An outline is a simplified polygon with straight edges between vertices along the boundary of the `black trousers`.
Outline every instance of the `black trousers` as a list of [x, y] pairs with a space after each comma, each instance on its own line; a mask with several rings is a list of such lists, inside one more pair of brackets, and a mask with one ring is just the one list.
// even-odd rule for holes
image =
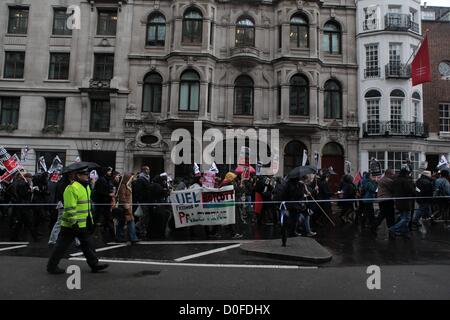
[[35, 241], [37, 240], [37, 233], [33, 225], [33, 211], [28, 207], [16, 206], [13, 210], [12, 232], [11, 239], [13, 241], [19, 241], [23, 229], [27, 229], [30, 233]]
[[76, 236], [79, 240], [81, 249], [84, 255], [87, 260], [88, 265], [92, 268], [98, 264], [98, 259], [96, 255], [92, 244], [90, 240], [90, 234], [86, 228], [76, 230], [71, 228], [62, 227], [60, 232], [55, 246], [47, 265], [47, 269], [52, 270], [56, 268], [67, 250], [71, 246]]
[[379, 204], [380, 211], [380, 215], [377, 220], [375, 226], [378, 227], [384, 219], [386, 219], [386, 223], [388, 228], [389, 228], [394, 225], [395, 225], [395, 209], [394, 200], [388, 200], [386, 201], [381, 201]]
[[102, 238], [105, 243], [107, 243], [115, 240], [115, 235], [114, 224], [113, 224], [111, 208], [109, 205], [101, 205], [96, 208], [96, 211], [97, 219], [102, 219], [102, 224], [103, 224], [101, 232], [102, 232]]

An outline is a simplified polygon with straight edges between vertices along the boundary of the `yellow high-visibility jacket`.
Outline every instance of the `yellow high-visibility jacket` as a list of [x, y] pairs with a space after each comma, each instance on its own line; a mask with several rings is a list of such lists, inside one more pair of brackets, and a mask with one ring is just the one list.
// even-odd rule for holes
[[91, 211], [91, 191], [90, 186], [85, 187], [81, 184], [75, 180], [71, 185], [67, 186], [64, 192], [64, 211], [62, 216], [61, 225], [63, 227], [72, 228], [77, 222], [80, 229], [86, 228], [87, 223], [87, 219], [91, 219], [92, 223], [93, 223]]

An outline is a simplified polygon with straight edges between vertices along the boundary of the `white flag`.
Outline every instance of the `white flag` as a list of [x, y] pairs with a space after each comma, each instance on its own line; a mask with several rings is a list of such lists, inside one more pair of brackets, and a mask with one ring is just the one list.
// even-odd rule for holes
[[437, 168], [445, 167], [448, 166], [448, 162], [445, 156], [443, 155], [442, 155], [438, 165]]
[[26, 146], [22, 149], [21, 150], [21, 159], [20, 159], [22, 163], [26, 162], [28, 154], [29, 148], [30, 147]]
[[345, 161], [345, 164], [344, 171], [346, 175], [350, 175], [350, 174], [352, 170], [351, 166], [351, 162], [349, 161]]
[[56, 155], [49, 170], [47, 171], [51, 174], [56, 171], [57, 171], [61, 172], [63, 168], [62, 161], [60, 159], [58, 155]]
[[77, 163], [81, 162], [81, 160], [79, 156], [77, 156], [75, 160], [76, 164]]
[[219, 171], [216, 165], [215, 160], [211, 165], [210, 169], [208, 170], [211, 172], [213, 172], [217, 174], [219, 173]]
[[195, 161], [194, 163], [194, 175], [199, 175], [201, 173], [200, 170], [200, 169], [197, 163]]
[[303, 155], [302, 166], [305, 166], [307, 162], [308, 158], [308, 155], [307, 150], [303, 150]]
[[314, 154], [314, 158], [315, 164], [318, 170], [319, 168], [320, 170], [319, 159], [320, 159], [320, 155], [318, 151], [315, 151]]
[[260, 176], [261, 175], [262, 163], [261, 161], [258, 161], [256, 167], [256, 176]]
[[45, 161], [44, 155], [43, 157], [42, 155], [39, 159], [39, 164], [41, 168], [44, 171], [42, 172], [46, 172], [48, 171], [47, 168]]
[[92, 170], [90, 173], [90, 175], [89, 175], [92, 182], [95, 184], [95, 183], [98, 179], [99, 178], [98, 174], [96, 170]]

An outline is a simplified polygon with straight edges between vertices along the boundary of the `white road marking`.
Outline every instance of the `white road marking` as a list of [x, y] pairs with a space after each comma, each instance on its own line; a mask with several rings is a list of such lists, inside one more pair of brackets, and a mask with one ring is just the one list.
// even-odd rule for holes
[[9, 247], [5, 248], [1, 248], [0, 251], [6, 251], [16, 249], [27, 247], [27, 245], [19, 245], [17, 246]]
[[30, 243], [28, 242], [0, 242], [0, 245], [27, 245]]
[[[230, 244], [237, 243], [241, 244], [246, 243], [251, 243], [260, 240], [218, 240], [214, 241], [141, 241], [136, 244], [139, 245], [178, 245], [183, 244], [181, 245], [192, 244]], [[112, 242], [107, 244], [109, 245], [115, 245], [118, 243]]]
[[[97, 252], [100, 252], [110, 250], [127, 246], [127, 244], [121, 244], [119, 245], [118, 245], [107, 247], [102, 248], [94, 250]], [[83, 254], [83, 252], [79, 252], [69, 255], [72, 257], [82, 256]]]
[[193, 259], [199, 257], [216, 253], [239, 247], [242, 245], [240, 244], [236, 244], [232, 245], [210, 250], [198, 253], [174, 259], [174, 261], [179, 262], [185, 261], [191, 259]]
[[[316, 266], [302, 266], [280, 265], [256, 265], [234, 264], [207, 264], [185, 263], [163, 262], [148, 261], [134, 260], [119, 260], [103, 259], [98, 260], [103, 263], [135, 264], [153, 265], [160, 266], [177, 266], [200, 267], [227, 268], [236, 268], [259, 269], [277, 269], [300, 270], [315, 270], [320, 269]], [[85, 258], [69, 258], [69, 260], [74, 261], [85, 261]]]

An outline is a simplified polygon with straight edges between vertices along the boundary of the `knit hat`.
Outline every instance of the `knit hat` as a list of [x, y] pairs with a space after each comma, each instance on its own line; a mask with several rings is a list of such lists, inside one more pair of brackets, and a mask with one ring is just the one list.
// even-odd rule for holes
[[225, 180], [232, 182], [233, 181], [236, 179], [237, 175], [232, 172], [228, 172], [225, 176]]

